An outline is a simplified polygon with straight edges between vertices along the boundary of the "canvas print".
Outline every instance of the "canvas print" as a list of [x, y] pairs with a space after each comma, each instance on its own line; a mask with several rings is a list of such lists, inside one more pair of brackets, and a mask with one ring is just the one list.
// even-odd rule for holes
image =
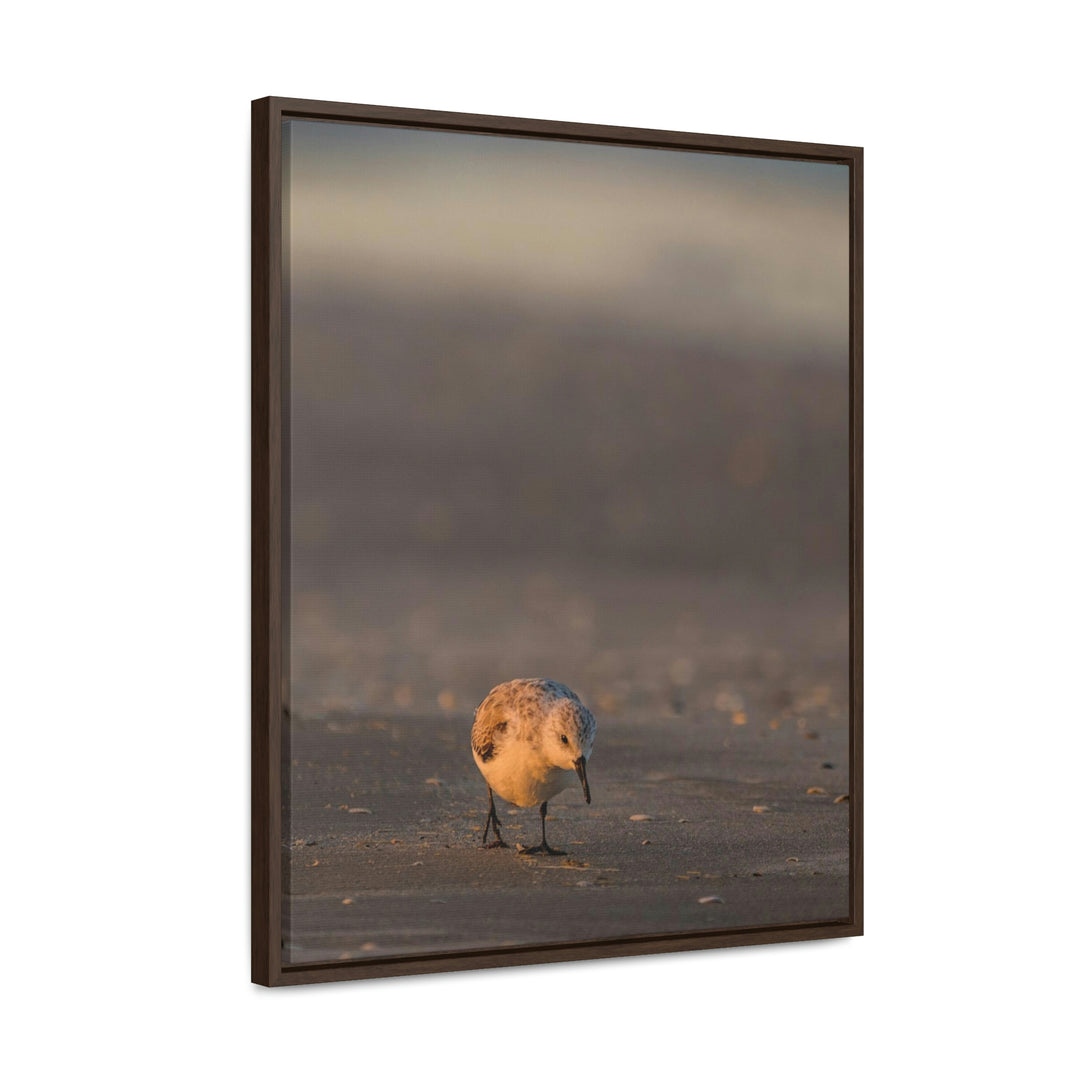
[[841, 921], [851, 917], [849, 490], [849, 167], [844, 163], [287, 117], [281, 147], [285, 399], [284, 676], [282, 961], [302, 965]]

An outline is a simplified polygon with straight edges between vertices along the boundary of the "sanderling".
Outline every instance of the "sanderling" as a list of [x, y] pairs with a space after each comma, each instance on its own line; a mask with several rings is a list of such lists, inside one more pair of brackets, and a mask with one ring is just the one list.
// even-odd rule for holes
[[[522, 808], [540, 804], [542, 843], [523, 853], [566, 854], [549, 847], [546, 838], [547, 801], [573, 783], [575, 774], [580, 779], [586, 803], [592, 803], [585, 766], [592, 751], [596, 729], [596, 719], [569, 688], [551, 680], [532, 678], [508, 681], [493, 688], [476, 710], [471, 739], [474, 761], [488, 784], [489, 809], [482, 840], [486, 847], [506, 847], [500, 834], [493, 793]], [[495, 841], [487, 843], [488, 828], [494, 829]]]

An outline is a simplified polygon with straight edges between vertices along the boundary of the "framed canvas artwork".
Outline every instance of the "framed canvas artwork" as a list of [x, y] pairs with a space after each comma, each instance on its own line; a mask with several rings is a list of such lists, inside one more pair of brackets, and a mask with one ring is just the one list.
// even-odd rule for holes
[[862, 934], [861, 470], [862, 150], [852, 147], [265, 97], [252, 107], [252, 977], [278, 985]]

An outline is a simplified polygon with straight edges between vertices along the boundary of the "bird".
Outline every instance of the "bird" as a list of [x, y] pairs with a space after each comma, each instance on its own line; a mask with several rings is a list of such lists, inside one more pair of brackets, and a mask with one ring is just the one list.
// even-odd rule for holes
[[[566, 855], [550, 847], [546, 837], [547, 801], [574, 783], [575, 777], [580, 781], [587, 805], [592, 800], [585, 766], [592, 752], [597, 727], [595, 719], [576, 694], [565, 685], [544, 678], [520, 678], [496, 685], [476, 708], [471, 736], [473, 759], [488, 785], [489, 807], [481, 843], [487, 848], [507, 847], [501, 836], [493, 794], [519, 807], [540, 806], [541, 844], [520, 851], [524, 854]], [[492, 843], [487, 841], [489, 828], [495, 833]]]

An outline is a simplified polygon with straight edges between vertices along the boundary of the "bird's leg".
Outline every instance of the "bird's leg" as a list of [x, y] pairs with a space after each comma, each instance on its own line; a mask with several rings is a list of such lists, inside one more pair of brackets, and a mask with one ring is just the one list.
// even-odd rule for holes
[[[482, 843], [485, 847], [490, 848], [506, 847], [507, 846], [501, 837], [493, 796], [493, 792], [489, 784], [488, 788], [489, 796], [489, 808], [488, 815], [483, 834]], [[487, 838], [489, 827], [493, 828], [495, 838], [491, 843], [487, 843]]]
[[554, 849], [549, 846], [546, 839], [546, 825], [547, 803], [545, 800], [540, 807], [540, 812], [542, 831], [542, 844], [525, 850], [524, 854], [545, 854], [561, 856], [567, 852]]

